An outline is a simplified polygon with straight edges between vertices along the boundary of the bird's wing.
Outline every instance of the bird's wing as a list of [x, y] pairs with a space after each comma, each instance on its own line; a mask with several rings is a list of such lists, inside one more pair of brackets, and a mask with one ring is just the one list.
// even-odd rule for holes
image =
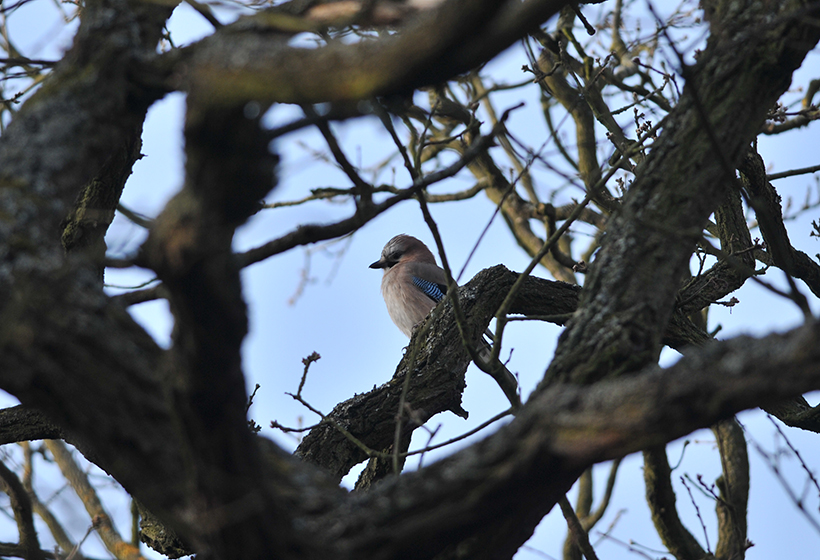
[[447, 291], [446, 277], [444, 271], [435, 264], [414, 262], [409, 264], [409, 269], [413, 284], [433, 301], [437, 302], [444, 298]]

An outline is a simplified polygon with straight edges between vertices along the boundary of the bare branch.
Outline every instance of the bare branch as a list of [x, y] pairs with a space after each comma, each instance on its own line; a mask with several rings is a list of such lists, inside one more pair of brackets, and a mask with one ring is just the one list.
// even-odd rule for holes
[[599, 560], [589, 541], [589, 537], [575, 513], [566, 497], [564, 497], [558, 501], [563, 514], [569, 526], [572, 537], [584, 555], [589, 560]]
[[677, 511], [675, 494], [671, 484], [671, 471], [664, 446], [659, 446], [647, 449], [643, 452], [644, 462], [644, 478], [646, 486], [646, 499], [652, 513], [652, 519], [656, 529], [665, 547], [675, 556], [679, 558], [703, 558], [706, 552], [681, 522]]
[[44, 560], [45, 556], [40, 548], [37, 532], [34, 526], [31, 503], [28, 494], [17, 476], [4, 463], [0, 461], [0, 481], [2, 485], [2, 490], [9, 496], [19, 534], [19, 547], [22, 552], [21, 556], [29, 560]]
[[816, 173], [814, 172], [820, 171], [820, 165], [803, 168], [795, 169], [787, 171], [776, 173], [766, 175], [766, 180], [771, 181], [779, 179], [805, 174]]
[[745, 438], [742, 429], [733, 418], [712, 426], [712, 430], [716, 437], [721, 458], [722, 472], [716, 483], [720, 492], [716, 505], [718, 521], [718, 541], [714, 554], [719, 558], [743, 558], [749, 545], [747, 538], [747, 507], [749, 495], [749, 462]]
[[108, 550], [119, 560], [144, 560], [138, 549], [122, 538], [114, 526], [110, 516], [103, 506], [95, 490], [84, 473], [76, 463], [67, 447], [60, 440], [46, 440], [45, 445], [51, 453], [64, 476], [83, 503], [95, 529]]
[[744, 160], [740, 168], [744, 182], [744, 188], [750, 204], [755, 210], [762, 234], [775, 265], [788, 274], [804, 281], [815, 295], [820, 298], [820, 266], [804, 253], [793, 248], [789, 239], [783, 220], [779, 196], [772, 185], [766, 179], [764, 162], [758, 154], [750, 152]]

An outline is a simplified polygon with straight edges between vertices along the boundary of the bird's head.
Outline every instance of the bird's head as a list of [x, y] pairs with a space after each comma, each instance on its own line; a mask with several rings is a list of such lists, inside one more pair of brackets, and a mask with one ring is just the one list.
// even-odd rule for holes
[[384, 247], [381, 253], [381, 258], [377, 261], [369, 265], [369, 268], [388, 270], [397, 264], [410, 261], [435, 263], [435, 258], [425, 244], [416, 238], [405, 234], [401, 234], [392, 238]]

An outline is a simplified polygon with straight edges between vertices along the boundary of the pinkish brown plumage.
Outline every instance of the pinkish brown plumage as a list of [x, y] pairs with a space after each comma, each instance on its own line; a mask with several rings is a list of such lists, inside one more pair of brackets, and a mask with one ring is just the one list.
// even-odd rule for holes
[[[435, 258], [428, 248], [419, 239], [404, 234], [393, 237], [385, 246], [379, 260], [371, 264], [369, 268], [381, 268], [384, 272], [381, 285], [381, 290], [390, 316], [393, 321], [404, 334], [410, 337], [415, 326], [423, 320], [446, 292], [446, 278], [443, 270], [437, 266]], [[419, 284], [429, 286], [426, 291]]]
[[[370, 268], [383, 269], [381, 291], [391, 319], [406, 336], [411, 337], [414, 327], [423, 321], [428, 314], [445, 295], [447, 291], [446, 273], [436, 264], [434, 256], [424, 243], [412, 236], [402, 234], [394, 237], [384, 246], [379, 260], [369, 265]], [[487, 372], [494, 377], [514, 407], [520, 406], [520, 398], [517, 393], [517, 379], [499, 362], [495, 362], [500, 366], [494, 373]], [[476, 349], [485, 362], [489, 362], [493, 351], [483, 338], [479, 341]], [[491, 341], [494, 337], [488, 329], [487, 334]]]

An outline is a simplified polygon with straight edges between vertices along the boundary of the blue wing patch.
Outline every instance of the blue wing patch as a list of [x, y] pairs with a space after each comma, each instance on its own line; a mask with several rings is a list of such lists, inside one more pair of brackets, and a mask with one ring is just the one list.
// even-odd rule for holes
[[412, 279], [413, 284], [429, 297], [433, 300], [437, 302], [444, 298], [446, 291], [446, 286], [441, 285], [415, 276], [413, 276]]

